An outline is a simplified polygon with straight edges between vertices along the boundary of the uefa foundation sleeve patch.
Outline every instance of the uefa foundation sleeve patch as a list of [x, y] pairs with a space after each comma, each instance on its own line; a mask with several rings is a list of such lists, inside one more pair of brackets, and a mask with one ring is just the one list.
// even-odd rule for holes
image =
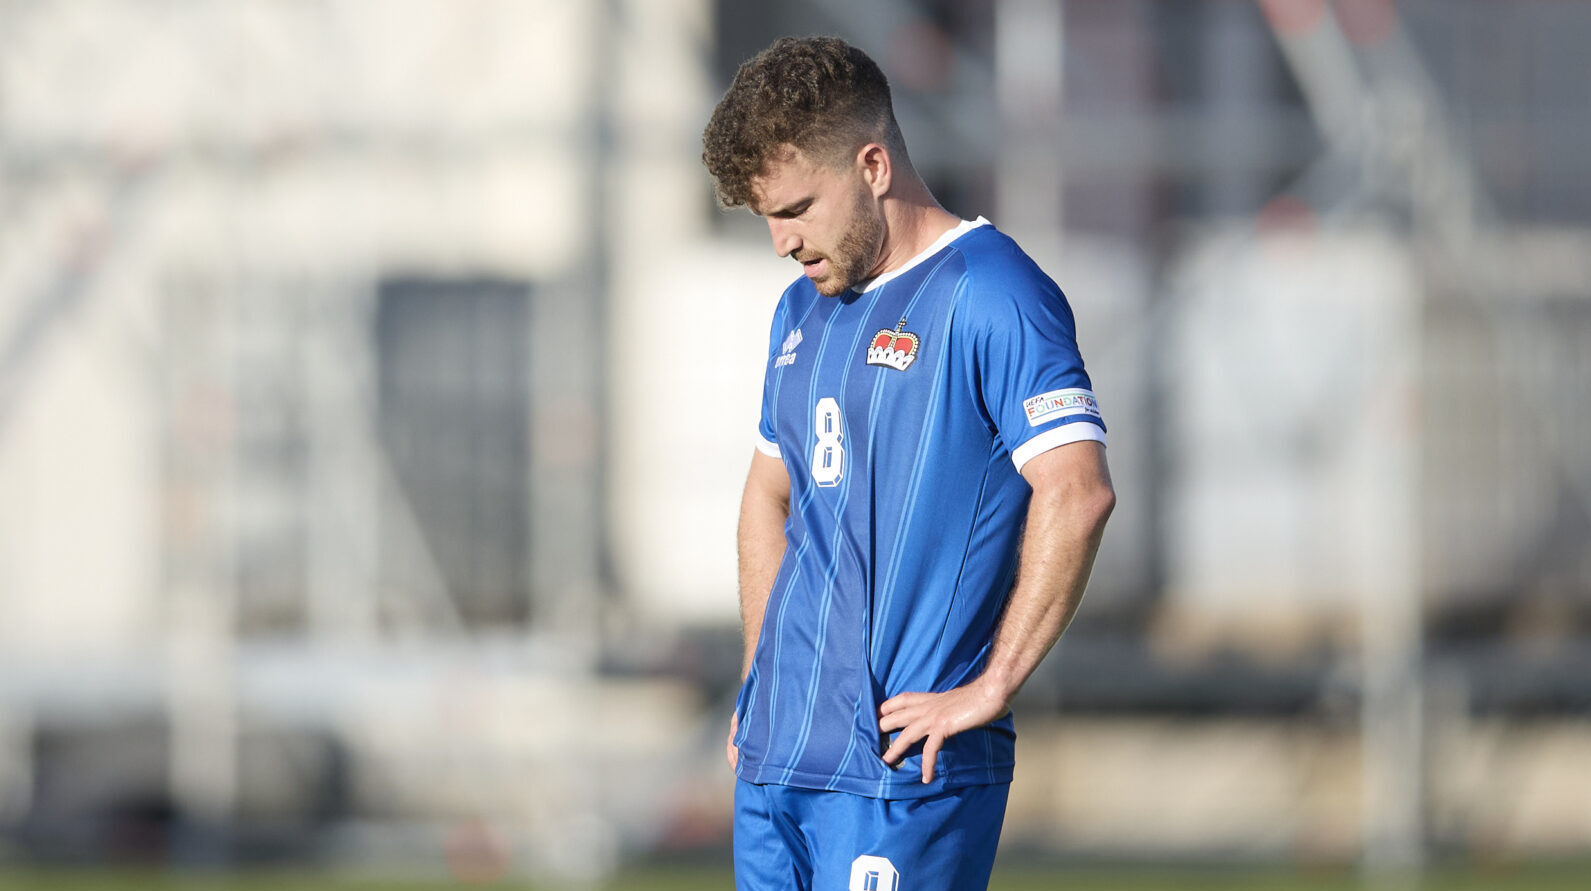
[[1095, 395], [1088, 389], [1068, 388], [1043, 393], [1026, 399], [1023, 404], [1029, 425], [1034, 427], [1061, 418], [1073, 416], [1085, 416], [1097, 421], [1102, 419]]

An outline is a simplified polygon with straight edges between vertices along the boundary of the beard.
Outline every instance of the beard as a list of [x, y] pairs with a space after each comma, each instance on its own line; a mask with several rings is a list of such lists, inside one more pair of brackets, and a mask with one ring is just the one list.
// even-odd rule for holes
[[830, 274], [813, 283], [820, 294], [827, 297], [838, 296], [868, 276], [880, 256], [884, 239], [884, 223], [878, 216], [867, 213], [858, 208], [833, 252], [823, 256], [829, 261]]

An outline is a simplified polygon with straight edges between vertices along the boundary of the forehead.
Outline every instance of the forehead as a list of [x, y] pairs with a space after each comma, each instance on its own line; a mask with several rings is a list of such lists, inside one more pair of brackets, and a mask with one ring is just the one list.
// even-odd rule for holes
[[760, 173], [750, 179], [751, 209], [759, 214], [770, 208], [778, 208], [813, 196], [819, 191], [839, 178], [839, 171], [813, 160], [810, 155], [792, 147], [786, 147], [782, 152], [769, 158]]

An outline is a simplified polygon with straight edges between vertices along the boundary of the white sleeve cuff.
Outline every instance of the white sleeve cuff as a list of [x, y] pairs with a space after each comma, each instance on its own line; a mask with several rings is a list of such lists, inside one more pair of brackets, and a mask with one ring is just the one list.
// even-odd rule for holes
[[767, 440], [759, 434], [756, 441], [756, 449], [763, 454], [777, 459], [782, 457], [778, 444]]
[[1026, 441], [1012, 452], [1012, 459], [1019, 474], [1027, 462], [1042, 453], [1060, 446], [1079, 441], [1092, 440], [1104, 444], [1106, 439], [1104, 429], [1095, 423], [1088, 421], [1077, 421], [1050, 429]]

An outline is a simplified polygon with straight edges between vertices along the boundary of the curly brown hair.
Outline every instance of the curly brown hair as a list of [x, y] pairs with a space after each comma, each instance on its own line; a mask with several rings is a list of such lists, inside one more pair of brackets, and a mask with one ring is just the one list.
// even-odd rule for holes
[[750, 181], [764, 171], [768, 162], [792, 147], [821, 163], [841, 164], [867, 142], [880, 142], [902, 163], [906, 162], [904, 143], [893, 112], [889, 85], [879, 66], [866, 54], [842, 40], [830, 37], [796, 38], [782, 38], [741, 65], [703, 132], [703, 162], [713, 177], [720, 202], [727, 208], [750, 202]]

